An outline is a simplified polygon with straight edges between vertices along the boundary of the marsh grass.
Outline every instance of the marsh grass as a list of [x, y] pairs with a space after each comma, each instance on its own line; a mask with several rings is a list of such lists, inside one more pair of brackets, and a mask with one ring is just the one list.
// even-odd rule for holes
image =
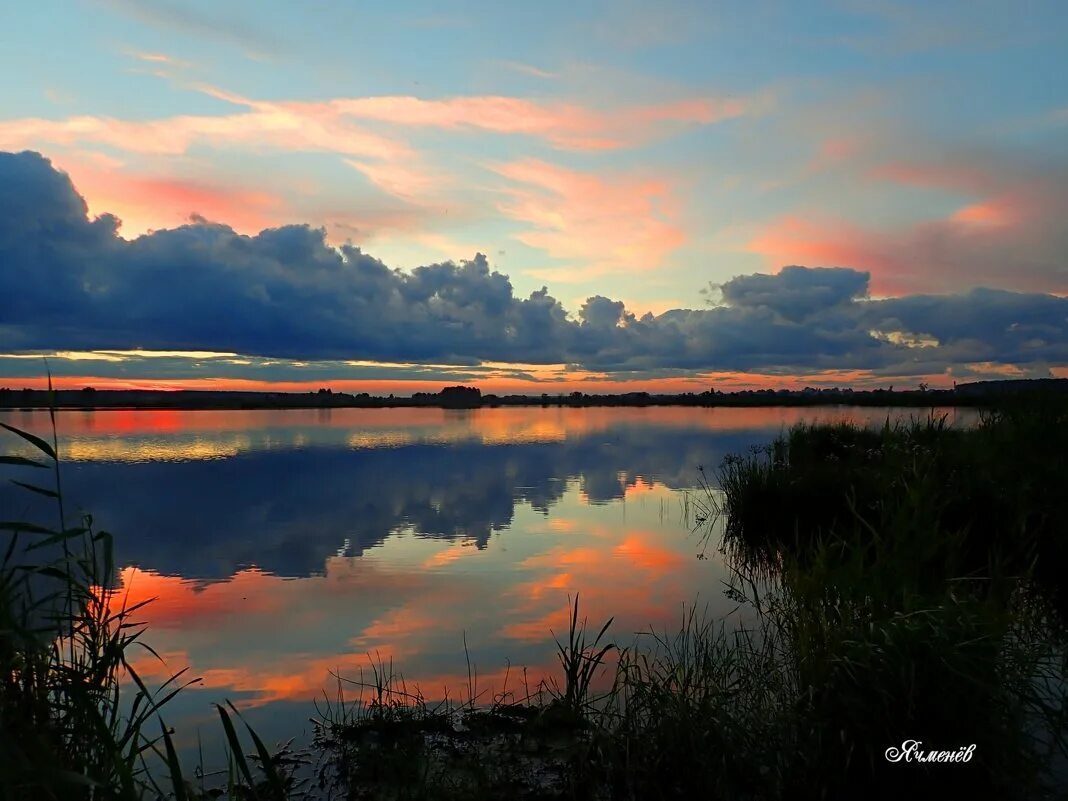
[[[820, 568], [825, 585], [812, 578], [735, 576], [731, 589], [749, 612], [744, 622], [712, 620], [691, 606], [674, 631], [647, 631], [619, 651], [616, 663], [597, 665], [610, 679], [608, 690], [588, 696], [577, 716], [550, 692], [431, 703], [391, 670], [375, 670], [369, 682], [340, 680], [337, 699], [320, 711], [318, 744], [323, 750], [325, 783], [344, 798], [379, 799], [639, 799], [721, 798], [746, 799], [898, 798], [905, 796], [961, 798], [1057, 798], [1058, 784], [1049, 774], [1050, 759], [1066, 755], [1063, 651], [1051, 640], [1046, 610], [1023, 595], [1014, 596], [1006, 607], [948, 586], [943, 598], [870, 595], [835, 574], [838, 555]], [[908, 739], [922, 740], [928, 748], [951, 751], [975, 743], [977, 756], [967, 765], [891, 764], [883, 754]], [[572, 606], [569, 640], [580, 643], [577, 608]], [[363, 697], [345, 699], [344, 686], [359, 688]]]
[[[808, 558], [802, 570], [788, 563], [762, 614], [783, 644], [784, 669], [798, 692], [794, 700], [796, 752], [804, 756], [791, 766], [789, 780], [831, 796], [878, 787], [878, 797], [899, 797], [899, 793], [943, 791], [955, 797], [986, 797], [994, 788], [1002, 798], [1041, 798], [1051, 747], [1064, 752], [1063, 646], [1057, 641], [1045, 607], [1035, 602], [1017, 582], [999, 578], [944, 580], [941, 592], [934, 591], [928, 575], [917, 581], [902, 570], [903, 560], [874, 561], [864, 547], [856, 547], [857, 556], [843, 554], [840, 542]], [[894, 765], [883, 759], [886, 748], [909, 739], [922, 740], [932, 748], [951, 750], [974, 743], [979, 757], [964, 767]]]
[[510, 669], [499, 692], [479, 690], [476, 669], [468, 657], [468, 686], [457, 695], [430, 701], [418, 687], [410, 687], [391, 662], [375, 656], [357, 678], [336, 677], [336, 692], [316, 703], [315, 742], [322, 756], [317, 772], [319, 787], [347, 798], [390, 799], [428, 798], [441, 799], [593, 797], [594, 788], [583, 783], [593, 775], [581, 767], [590, 757], [593, 732], [607, 695], [593, 689], [615, 645], [603, 642], [611, 620], [594, 635], [587, 634], [587, 620], [579, 617], [579, 598], [571, 604], [567, 639], [557, 639], [560, 675], [543, 678], [532, 689], [524, 672], [521, 686], [510, 687]]
[[[36, 456], [0, 456], [0, 465], [27, 473], [10, 481], [25, 491], [53, 501], [56, 523], [50, 526], [23, 520], [0, 520], [0, 531], [6, 535], [0, 570], [0, 800], [60, 799], [237, 798], [279, 799], [292, 797], [299, 788], [292, 769], [297, 757], [287, 750], [272, 755], [248, 725], [245, 734], [255, 750], [246, 756], [233, 720], [243, 721], [235, 708], [217, 707], [228, 745], [228, 772], [222, 787], [205, 786], [202, 774], [198, 787], [183, 776], [171, 734], [160, 718], [163, 708], [182, 690], [199, 680], [186, 678], [186, 669], [175, 672], [158, 687], [150, 690], [136, 668], [137, 657], [161, 658], [145, 640], [146, 624], [138, 618], [149, 600], [130, 604], [118, 583], [111, 533], [96, 530], [90, 515], [82, 515], [78, 525], [69, 526], [64, 501], [53, 411], [53, 442], [1, 422], [0, 427], [34, 448]], [[50, 486], [31, 475], [51, 477]]]
[[879, 538], [893, 542], [903, 570], [917, 580], [919, 570], [928, 569], [933, 588], [948, 577], [1029, 572], [1055, 603], [1065, 608], [1058, 582], [1068, 566], [1068, 544], [1063, 536], [1068, 518], [1068, 477], [1058, 466], [1068, 448], [1068, 405], [1051, 403], [1022, 405], [986, 413], [977, 427], [968, 430], [948, 426], [943, 416], [871, 429], [849, 424], [796, 426], [765, 448], [743, 456], [727, 457], [715, 482], [724, 490], [721, 499], [705, 498], [725, 520], [724, 545], [731, 558], [775, 568], [787, 554], [803, 561], [831, 540], [871, 546], [867, 552], [874, 559], [887, 559], [891, 552]]
[[[84, 515], [78, 526], [66, 526], [56, 445], [5, 424], [0, 425], [37, 448], [40, 458], [4, 457], [4, 464], [53, 474], [53, 488], [14, 479], [23, 489], [55, 500], [58, 525], [53, 528], [16, 520], [0, 523], [9, 536], [0, 573], [0, 665], [0, 715], [3, 721], [0, 766], [12, 797], [136, 797], [146, 782], [143, 756], [157, 744], [159, 737], [146, 737], [147, 725], [183, 685], [183, 672], [174, 673], [157, 691], [149, 691], [131, 662], [135, 650], [155, 654], [143, 641], [144, 627], [137, 617], [144, 604], [128, 604], [117, 595], [111, 534], [94, 530], [92, 518]], [[122, 690], [125, 679], [132, 682], [135, 692], [127, 707]]]
[[[834, 793], [872, 783], [892, 798], [906, 780], [922, 779], [924, 792], [941, 787], [959, 797], [985, 797], [996, 787], [1003, 797], [1042, 797], [1050, 781], [1064, 785], [1065, 775], [1050, 779], [1050, 763], [1066, 757], [1064, 600], [1058, 577], [1063, 568], [1067, 512], [1064, 475], [1057, 468], [1068, 428], [1064, 404], [1035, 407], [1032, 403], [986, 414], [977, 429], [953, 429], [941, 417], [873, 430], [847, 425], [798, 426], [755, 454], [727, 458], [720, 471], [721, 493], [706, 492], [703, 503], [723, 520], [723, 552], [735, 567], [777, 587], [759, 603], [761, 620], [783, 641], [806, 717], [815, 722], [803, 741], [818, 744], [800, 763], [802, 784]], [[926, 765], [909, 773], [883, 759], [885, 746], [911, 737], [943, 745], [976, 743], [980, 757], [964, 771]], [[834, 775], [845, 785], [827, 784]]]

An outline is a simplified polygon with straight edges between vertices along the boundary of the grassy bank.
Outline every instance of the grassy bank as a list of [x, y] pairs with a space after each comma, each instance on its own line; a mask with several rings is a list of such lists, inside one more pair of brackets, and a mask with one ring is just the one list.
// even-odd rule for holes
[[[706, 619], [691, 609], [675, 633], [649, 633], [610, 653], [578, 625], [577, 647], [563, 644], [559, 673], [564, 682], [534, 695], [431, 704], [387, 669], [349, 687], [365, 694], [323, 709], [319, 737], [334, 784], [345, 798], [723, 799], [821, 799], [926, 797], [1035, 799], [1064, 797], [1050, 766], [1065, 750], [1063, 651], [1051, 634], [1046, 610], [1019, 595], [1002, 604], [949, 589], [941, 596], [872, 597], [861, 587], [821, 584], [814, 575], [749, 583], [741, 578], [734, 590], [755, 614], [747, 627]], [[911, 739], [922, 741], [925, 750], [953, 751], [975, 746], [967, 764], [892, 763], [885, 753]], [[578, 675], [573, 666], [607, 674], [611, 684], [601, 692], [566, 677]], [[820, 579], [833, 578], [838, 569], [825, 564]]]
[[941, 417], [873, 429], [848, 424], [795, 427], [768, 446], [748, 455], [727, 457], [717, 478], [724, 495], [717, 508], [725, 520], [724, 544], [731, 556], [744, 564], [774, 567], [791, 558], [802, 560], [837, 547], [849, 558], [884, 563], [896, 556], [901, 563], [880, 572], [896, 582], [905, 577], [936, 593], [948, 578], [1030, 574], [1062, 611], [1067, 608], [1059, 586], [1068, 564], [1068, 477], [1060, 466], [1068, 447], [1068, 403], [1050, 401], [1009, 406], [985, 414], [976, 428], [953, 428]]
[[219, 706], [218, 713], [228, 741], [227, 775], [207, 786], [202, 775], [185, 775], [162, 717], [165, 705], [183, 689], [196, 681], [180, 670], [156, 688], [147, 686], [131, 662], [146, 653], [159, 658], [145, 638], [146, 625], [138, 618], [145, 603], [127, 604], [118, 585], [111, 534], [97, 530], [88, 514], [73, 522], [64, 505], [57, 443], [0, 423], [7, 432], [32, 444], [38, 457], [0, 456], [0, 465], [18, 469], [25, 479], [10, 479], [25, 491], [54, 500], [54, 521], [0, 520], [3, 554], [0, 564], [0, 800], [11, 801], [50, 799], [112, 799], [126, 801], [154, 798], [288, 798], [296, 788], [285, 752], [271, 754], [250, 728], [239, 737], [240, 716], [236, 709]]
[[[315, 710], [315, 749], [298, 782], [299, 757], [268, 749], [230, 706], [217, 709], [229, 746], [226, 774], [212, 778], [180, 765], [165, 724], [166, 703], [191, 679], [179, 673], [160, 688], [148, 688], [130, 665], [148, 634], [117, 588], [109, 535], [66, 519], [56, 445], [15, 430], [38, 449], [39, 459], [4, 457], [4, 463], [27, 474], [23, 489], [55, 500], [56, 521], [0, 522], [9, 538], [0, 578], [0, 798], [293, 798], [306, 796], [382, 799], [806, 799], [931, 797], [1062, 798], [1055, 760], [1067, 758], [1063, 598], [1055, 579], [1063, 565], [1068, 496], [1057, 468], [1066, 443], [1064, 409], [1030, 407], [991, 414], [976, 430], [957, 431], [936, 420], [874, 430], [842, 426], [800, 427], [762, 451], [729, 458], [709, 482], [701, 517], [723, 522], [723, 548], [734, 577], [728, 590], [742, 608], [736, 620], [710, 620], [690, 609], [673, 632], [651, 632], [622, 640], [609, 623], [586, 625], [576, 597], [554, 675], [532, 683], [521, 671], [493, 696], [479, 691], [475, 672], [458, 698], [429, 699], [381, 661], [362, 676], [342, 677]], [[974, 745], [969, 762], [924, 764], [886, 757], [908, 740], [923, 741], [922, 749], [955, 753]]]

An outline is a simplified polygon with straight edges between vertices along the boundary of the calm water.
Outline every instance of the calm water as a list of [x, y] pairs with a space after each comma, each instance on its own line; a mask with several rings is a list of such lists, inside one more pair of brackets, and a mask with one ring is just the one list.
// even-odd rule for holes
[[[232, 699], [269, 740], [287, 739], [307, 731], [312, 701], [334, 683], [331, 671], [357, 678], [372, 654], [388, 660], [430, 696], [467, 689], [464, 637], [483, 689], [501, 690], [509, 663], [511, 688], [517, 688], [523, 665], [532, 684], [555, 664], [552, 630], [566, 633], [568, 595], [581, 592], [583, 610], [596, 625], [613, 615], [615, 641], [630, 642], [635, 631], [675, 627], [685, 605], [697, 601], [714, 615], [727, 615], [735, 606], [721, 594], [726, 573], [714, 552], [702, 560], [685, 499], [704, 465], [710, 474], [725, 455], [765, 442], [795, 421], [844, 418], [875, 423], [927, 413], [918, 409], [592, 409], [516, 408], [467, 411], [424, 409], [267, 411], [130, 411], [62, 412], [57, 417], [66, 496], [116, 537], [121, 579], [131, 603], [154, 596], [143, 617], [151, 624], [147, 640], [167, 659], [165, 667], [146, 655], [139, 663], [143, 674], [161, 679], [185, 665], [204, 685], [181, 694], [166, 714], [189, 749], [200, 725], [207, 748], [219, 732], [210, 702]], [[0, 490], [0, 518], [53, 519], [47, 501], [5, 484]], [[0, 419], [40, 434], [50, 430], [47, 412], [10, 412]], [[30, 454], [12, 436], [2, 452]], [[947, 410], [952, 422], [968, 423], [971, 412]]]

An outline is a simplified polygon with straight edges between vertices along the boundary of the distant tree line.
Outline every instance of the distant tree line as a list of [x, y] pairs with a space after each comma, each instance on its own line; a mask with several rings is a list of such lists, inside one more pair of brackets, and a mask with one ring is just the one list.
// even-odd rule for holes
[[308, 393], [180, 390], [98, 390], [88, 386], [80, 390], [46, 390], [0, 388], [0, 408], [48, 408], [53, 402], [57, 408], [118, 408], [223, 409], [369, 407], [413, 407], [470, 408], [508, 406], [790, 406], [849, 405], [921, 407], [938, 406], [981, 406], [993, 399], [1015, 395], [1068, 393], [1068, 379], [1036, 379], [1028, 380], [985, 381], [954, 385], [953, 389], [930, 389], [926, 382], [911, 390], [806, 387], [800, 390], [768, 389], [722, 392], [711, 388], [701, 393], [655, 394], [643, 391], [614, 394], [590, 394], [584, 392], [498, 395], [482, 393], [477, 387], [449, 386], [436, 393], [419, 392], [409, 397], [386, 397], [336, 392], [327, 386]]

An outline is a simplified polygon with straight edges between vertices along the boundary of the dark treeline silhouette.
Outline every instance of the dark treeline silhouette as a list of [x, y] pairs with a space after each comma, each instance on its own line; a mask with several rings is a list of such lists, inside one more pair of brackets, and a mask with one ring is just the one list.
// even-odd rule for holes
[[473, 408], [503, 406], [797, 406], [836, 405], [924, 407], [937, 406], [980, 406], [1007, 396], [1046, 393], [1068, 393], [1068, 379], [1047, 378], [974, 382], [956, 385], [951, 389], [931, 389], [924, 383], [905, 389], [856, 390], [849, 388], [760, 389], [725, 392], [710, 389], [700, 393], [660, 394], [633, 392], [614, 394], [589, 394], [581, 392], [501, 395], [485, 394], [475, 387], [453, 386], [436, 393], [416, 393], [410, 397], [373, 396], [368, 393], [351, 394], [324, 388], [308, 393], [181, 390], [99, 390], [89, 387], [79, 390], [59, 390], [52, 393], [46, 390], [0, 388], [0, 408], [47, 408], [54, 403], [57, 408], [254, 409], [345, 407], [365, 408], [408, 407]]

